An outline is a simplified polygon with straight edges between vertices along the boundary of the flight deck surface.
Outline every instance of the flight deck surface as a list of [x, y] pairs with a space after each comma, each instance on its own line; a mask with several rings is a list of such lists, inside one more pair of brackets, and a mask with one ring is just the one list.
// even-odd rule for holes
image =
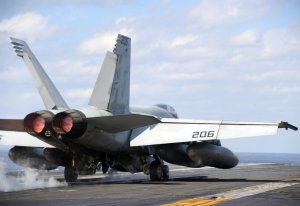
[[[0, 205], [35, 205], [33, 206], [46, 205], [119, 205], [200, 205], [206, 203], [206, 205], [283, 205], [300, 205], [300, 165], [270, 164], [240, 164], [235, 168], [227, 170], [222, 170], [208, 167], [196, 169], [174, 166], [170, 166], [170, 181], [154, 182], [149, 181], [149, 177], [141, 173], [132, 175], [127, 173], [118, 173], [105, 176], [101, 174], [80, 179], [78, 183], [68, 186], [28, 190], [13, 192], [0, 192]], [[62, 174], [55, 174], [55, 178], [62, 180]]]

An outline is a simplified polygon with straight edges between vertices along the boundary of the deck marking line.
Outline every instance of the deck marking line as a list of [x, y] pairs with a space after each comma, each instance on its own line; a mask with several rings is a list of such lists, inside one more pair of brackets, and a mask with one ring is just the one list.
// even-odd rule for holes
[[162, 205], [165, 206], [192, 206], [190, 205], [197, 206], [195, 205], [204, 206], [208, 206], [217, 204], [221, 202], [232, 200], [254, 195], [262, 193], [273, 190], [291, 186], [295, 185], [300, 183], [293, 183], [278, 182], [274, 183], [271, 183], [261, 184], [230, 191], [202, 197], [183, 200], [182, 200], [167, 204]]
[[289, 178], [284, 181], [300, 181], [300, 177], [296, 177], [298, 178]]
[[274, 182], [276, 183], [271, 183], [261, 184], [253, 186], [247, 187], [240, 189], [230, 191], [208, 196], [209, 197], [220, 197], [227, 198], [236, 199], [248, 196], [250, 196], [262, 193], [273, 190], [291, 186], [298, 184], [300, 183], [292, 183], [278, 182]]
[[209, 206], [213, 205], [230, 200], [231, 199], [225, 198], [214, 198], [210, 199], [204, 198], [193, 198], [191, 199], [182, 200], [172, 203], [162, 205], [165, 206]]

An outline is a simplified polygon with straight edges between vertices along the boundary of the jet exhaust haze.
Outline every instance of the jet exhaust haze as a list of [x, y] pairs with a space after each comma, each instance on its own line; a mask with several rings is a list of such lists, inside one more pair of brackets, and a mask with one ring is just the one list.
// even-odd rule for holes
[[[5, 168], [6, 164], [4, 160], [5, 159], [0, 158], [0, 191], [2, 192], [19, 191], [24, 190], [41, 188], [58, 187], [67, 186], [66, 182], [61, 182], [55, 179], [54, 176], [49, 176], [48, 172], [43, 171], [29, 168], [26, 168], [22, 171], [17, 174], [13, 175], [9, 174], [8, 173]], [[46, 173], [48, 174], [46, 175], [42, 175]]]

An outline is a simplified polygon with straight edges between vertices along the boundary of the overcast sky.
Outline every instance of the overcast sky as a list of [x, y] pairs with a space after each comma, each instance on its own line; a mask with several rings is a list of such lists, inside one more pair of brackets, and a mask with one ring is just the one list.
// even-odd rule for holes
[[[300, 127], [300, 1], [241, 1], [237, 0], [219, 1], [176, 1], [163, 0], [159, 1], [111, 0], [104, 1], [88, 0], [56, 0], [52, 1], [40, 0], [5, 0], [0, 2], [0, 118], [22, 118], [31, 112], [45, 108], [26, 67], [22, 60], [13, 53], [9, 41], [10, 36], [25, 40], [29, 45], [61, 93], [72, 108], [81, 108], [86, 106], [106, 51], [112, 49], [118, 33], [132, 37], [131, 86], [131, 105], [166, 103], [172, 105], [181, 118], [252, 121], [275, 121], [285, 120]], [[222, 143], [227, 147], [238, 152], [269, 152], [300, 153], [300, 137], [299, 132], [281, 130], [278, 136], [229, 140]]]

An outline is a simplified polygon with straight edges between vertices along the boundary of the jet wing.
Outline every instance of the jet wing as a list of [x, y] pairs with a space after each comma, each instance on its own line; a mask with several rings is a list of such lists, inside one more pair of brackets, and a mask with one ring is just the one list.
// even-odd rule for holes
[[24, 132], [14, 132], [0, 131], [0, 145], [20, 146], [33, 147], [49, 147], [53, 148], [54, 147], [50, 145], [28, 134]]
[[198, 120], [193, 120], [173, 119], [163, 118], [159, 124], [153, 125], [149, 127], [144, 131], [133, 138], [130, 143], [131, 146], [142, 146], [164, 144], [178, 143], [183, 142], [192, 142], [196, 141], [198, 142], [210, 140], [218, 140], [236, 138], [240, 138], [257, 136], [276, 135], [278, 128], [283, 128], [297, 130], [298, 128], [285, 122], [275, 123], [251, 122], [220, 121]]

